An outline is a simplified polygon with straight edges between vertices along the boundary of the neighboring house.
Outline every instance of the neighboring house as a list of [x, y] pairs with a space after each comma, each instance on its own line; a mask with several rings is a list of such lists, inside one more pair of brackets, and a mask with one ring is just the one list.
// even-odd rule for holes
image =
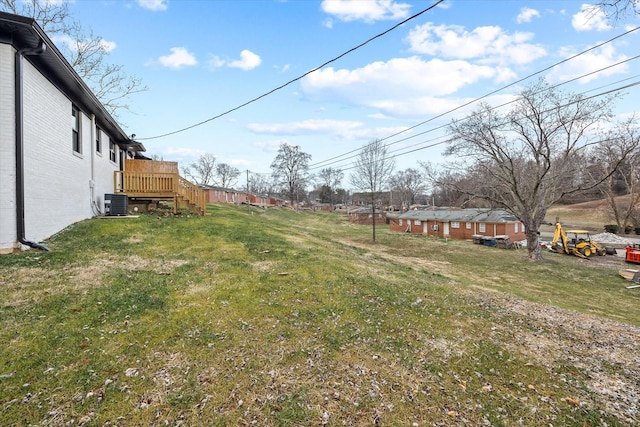
[[[347, 214], [349, 221], [358, 224], [367, 225], [371, 225], [373, 222], [373, 215], [372, 211], [371, 206], [365, 207], [356, 208], [348, 210]], [[376, 218], [376, 224], [384, 224], [386, 221], [386, 213], [376, 208], [375, 212]]]
[[208, 203], [229, 203], [233, 204], [238, 203], [245, 203], [247, 199], [247, 196], [245, 192], [239, 192], [235, 190], [227, 188], [213, 186], [201, 185], [200, 187], [207, 193]]
[[440, 208], [432, 210], [414, 210], [392, 217], [389, 222], [391, 231], [403, 232], [458, 239], [471, 239], [475, 236], [508, 236], [511, 241], [520, 241], [526, 238], [523, 224], [512, 214], [502, 210], [478, 209], [445, 209]]
[[131, 140], [77, 74], [41, 28], [33, 19], [0, 12], [0, 252], [7, 252], [27, 246], [46, 249], [38, 243], [73, 223], [102, 213], [104, 208], [104, 194], [114, 193], [114, 172], [123, 169], [125, 159], [136, 157], [136, 153], [145, 149], [142, 145]]

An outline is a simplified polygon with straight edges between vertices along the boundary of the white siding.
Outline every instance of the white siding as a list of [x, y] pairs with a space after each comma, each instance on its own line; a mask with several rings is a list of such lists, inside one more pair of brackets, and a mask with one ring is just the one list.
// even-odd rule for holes
[[92, 145], [90, 141], [90, 120], [82, 113], [81, 128], [82, 155], [74, 154], [72, 146], [71, 125], [72, 103], [25, 60], [24, 62], [24, 149], [25, 181], [25, 219], [26, 239], [36, 241], [41, 241], [72, 223], [91, 216], [89, 197], [90, 158]]
[[[54, 86], [25, 59], [24, 63], [24, 157], [25, 179], [25, 238], [38, 243], [73, 223], [93, 216], [103, 209], [103, 194], [113, 192], [113, 172], [118, 166], [109, 160], [108, 146], [109, 136], [103, 132], [103, 156], [95, 154], [95, 129], [91, 119], [85, 112], [81, 110], [81, 154], [73, 152], [71, 128], [72, 102]], [[14, 49], [10, 45], [0, 44], [0, 251], [16, 247], [15, 154], [13, 68]]]
[[[103, 150], [102, 155], [97, 154], [94, 162], [95, 166], [95, 186], [94, 197], [95, 203], [101, 213], [104, 213], [104, 196], [105, 194], [114, 192], [114, 171], [119, 169], [117, 163], [111, 162], [109, 156], [109, 144], [110, 138], [103, 131], [103, 137], [102, 141], [103, 145]], [[119, 149], [116, 145], [116, 154], [119, 155]]]
[[15, 192], [15, 160], [14, 105], [14, 49], [9, 45], [0, 43], [0, 252], [7, 249], [12, 249], [16, 240], [16, 215]]

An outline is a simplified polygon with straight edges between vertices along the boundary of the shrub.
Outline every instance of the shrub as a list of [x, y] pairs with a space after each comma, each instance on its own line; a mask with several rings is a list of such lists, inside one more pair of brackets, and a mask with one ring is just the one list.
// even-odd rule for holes
[[617, 234], [619, 230], [619, 229], [618, 225], [614, 224], [608, 224], [610, 225], [605, 225], [604, 228], [605, 231], [610, 233]]

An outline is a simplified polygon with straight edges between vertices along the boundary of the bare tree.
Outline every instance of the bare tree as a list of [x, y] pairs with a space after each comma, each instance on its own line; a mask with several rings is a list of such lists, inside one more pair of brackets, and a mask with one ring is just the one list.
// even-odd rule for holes
[[308, 176], [309, 163], [311, 159], [311, 155], [300, 150], [300, 146], [293, 146], [285, 142], [280, 144], [277, 156], [273, 161], [271, 165], [273, 179], [280, 187], [287, 196], [292, 205], [297, 201], [300, 194], [304, 192]]
[[640, 198], [640, 132], [636, 118], [633, 117], [619, 124], [605, 135], [603, 142], [595, 151], [595, 155], [590, 170], [595, 170], [597, 177], [613, 167], [617, 164], [620, 165], [615, 172], [608, 177], [597, 187], [607, 201], [617, 225], [622, 232], [637, 215]]
[[388, 156], [386, 145], [380, 140], [373, 140], [362, 147], [358, 156], [355, 161], [354, 170], [350, 177], [351, 183], [356, 189], [366, 192], [371, 203], [372, 221], [372, 240], [376, 242], [376, 208], [377, 200], [392, 174], [395, 167], [395, 160]]
[[215, 167], [216, 183], [220, 186], [224, 188], [230, 188], [234, 186], [237, 180], [240, 175], [240, 170], [237, 168], [225, 163], [218, 163]]
[[274, 195], [276, 191], [276, 185], [272, 177], [273, 176], [257, 173], [252, 173], [249, 178], [249, 182], [247, 186], [248, 191], [255, 194], [270, 196]]
[[613, 173], [619, 163], [615, 163], [602, 170], [594, 180], [589, 180], [586, 172], [588, 155], [591, 149], [601, 143], [596, 131], [598, 125], [610, 119], [613, 96], [598, 100], [585, 98], [581, 95], [564, 92], [550, 86], [542, 79], [523, 90], [513, 109], [504, 116], [485, 103], [464, 120], [452, 123], [449, 127], [452, 141], [445, 153], [458, 159], [453, 165], [463, 166], [478, 178], [467, 182], [468, 188], [457, 188], [471, 197], [478, 197], [486, 200], [494, 207], [499, 207], [511, 212], [524, 224], [528, 249], [528, 258], [533, 261], [542, 259], [538, 236], [539, 227], [543, 222], [548, 208], [566, 194], [577, 193], [593, 188]]
[[594, 13], [600, 10], [611, 20], [614, 22], [620, 21], [630, 15], [636, 15], [640, 14], [640, 2], [637, 0], [604, 0], [597, 2], [592, 6], [594, 9]]
[[33, 18], [43, 29], [48, 35], [59, 39], [57, 46], [78, 74], [87, 84], [105, 107], [114, 117], [118, 117], [119, 111], [130, 109], [127, 100], [131, 95], [148, 89], [140, 78], [126, 74], [122, 65], [110, 64], [107, 60], [113, 45], [108, 43], [102, 38], [93, 34], [90, 29], [87, 33], [71, 15], [68, 5], [68, 0], [55, 1], [33, 0], [0, 0], [0, 10]]
[[332, 208], [333, 208], [335, 198], [334, 196], [344, 177], [344, 172], [340, 169], [332, 168], [330, 167], [321, 169], [318, 175], [319, 180], [323, 188], [325, 193], [328, 193], [329, 198], [329, 202]]
[[390, 186], [392, 191], [396, 191], [400, 196], [400, 201], [403, 211], [408, 209], [410, 205], [415, 203], [416, 196], [425, 190], [425, 178], [420, 170], [412, 168], [407, 168], [409, 169], [399, 171], [390, 178]]
[[215, 169], [215, 163], [216, 159], [214, 155], [209, 153], [206, 153], [201, 155], [196, 161], [183, 168], [183, 174], [190, 180], [199, 185], [210, 185], [213, 181]]

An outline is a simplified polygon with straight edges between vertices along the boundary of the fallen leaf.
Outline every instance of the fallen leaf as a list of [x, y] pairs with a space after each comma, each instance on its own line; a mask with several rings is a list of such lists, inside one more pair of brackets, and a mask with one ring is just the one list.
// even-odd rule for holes
[[564, 400], [569, 404], [575, 406], [575, 407], [579, 407], [581, 403], [580, 402], [578, 399], [569, 397], [566, 397]]

